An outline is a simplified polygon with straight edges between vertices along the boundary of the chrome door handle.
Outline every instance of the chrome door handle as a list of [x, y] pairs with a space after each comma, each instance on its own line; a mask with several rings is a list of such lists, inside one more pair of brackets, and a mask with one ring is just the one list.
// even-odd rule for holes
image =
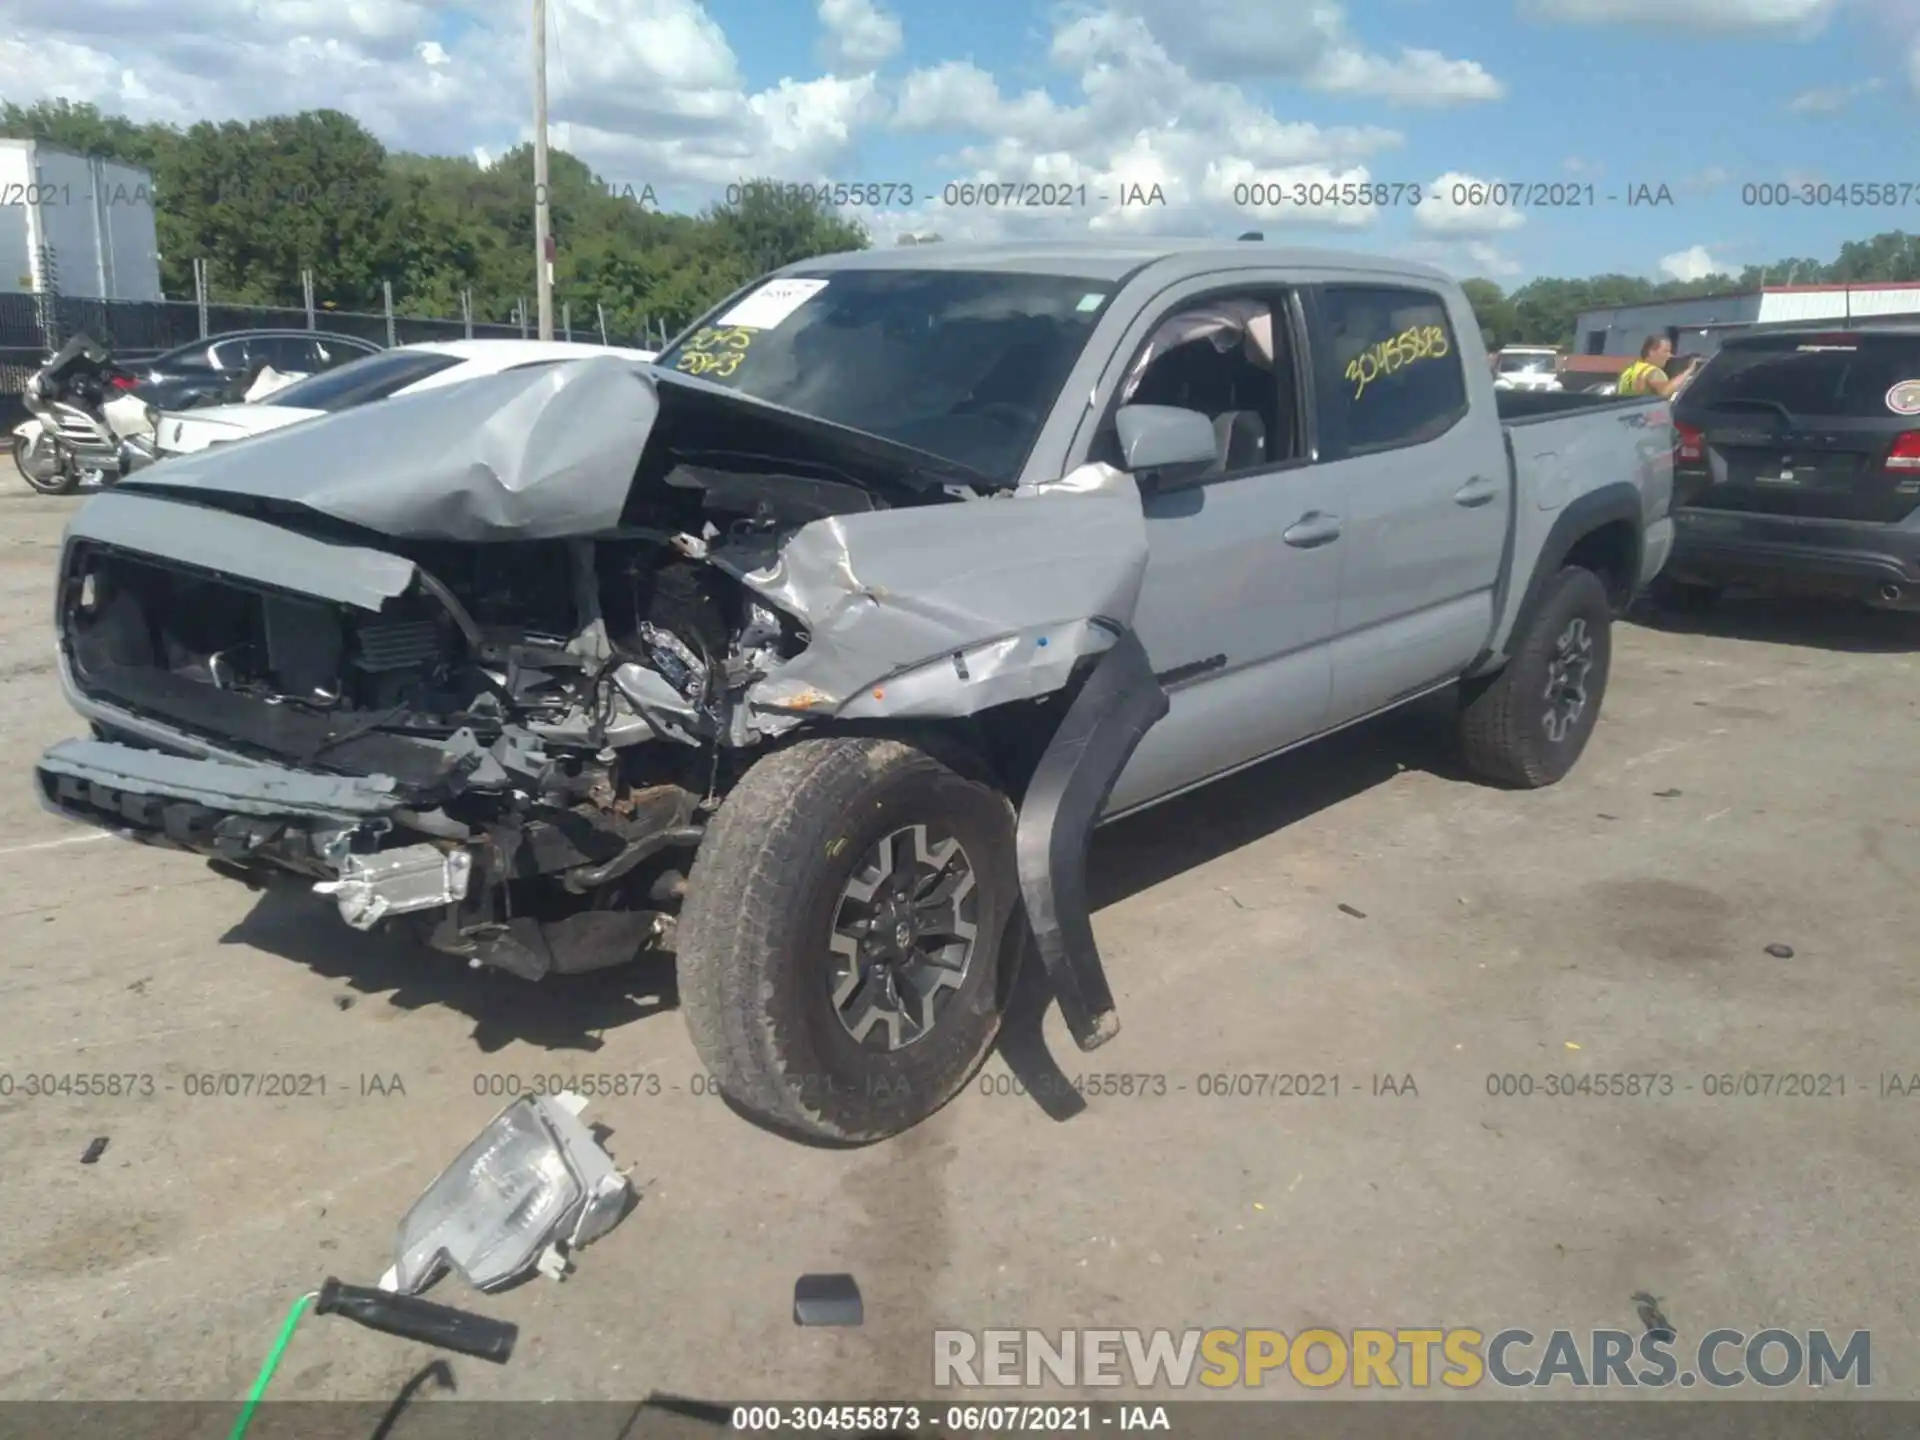
[[1499, 494], [1498, 486], [1494, 482], [1483, 477], [1475, 477], [1455, 492], [1454, 499], [1457, 504], [1471, 508], [1491, 503]]
[[1331, 542], [1339, 538], [1342, 532], [1342, 522], [1338, 516], [1312, 510], [1282, 533], [1285, 544], [1297, 548], [1314, 548]]

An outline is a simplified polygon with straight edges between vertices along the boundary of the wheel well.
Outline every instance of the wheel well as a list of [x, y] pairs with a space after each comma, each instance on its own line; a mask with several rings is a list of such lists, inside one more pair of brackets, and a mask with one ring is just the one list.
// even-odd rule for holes
[[1616, 609], [1624, 609], [1631, 601], [1638, 582], [1639, 552], [1639, 536], [1635, 526], [1627, 520], [1614, 520], [1603, 524], [1582, 536], [1567, 553], [1562, 566], [1588, 569], [1601, 578]]
[[901, 721], [838, 722], [825, 729], [794, 732], [791, 741], [826, 734], [856, 734], [895, 739], [919, 748], [956, 770], [994, 786], [1018, 806], [1041, 759], [1080, 688], [1078, 678], [1062, 690], [1033, 700], [1010, 702], [972, 716]]

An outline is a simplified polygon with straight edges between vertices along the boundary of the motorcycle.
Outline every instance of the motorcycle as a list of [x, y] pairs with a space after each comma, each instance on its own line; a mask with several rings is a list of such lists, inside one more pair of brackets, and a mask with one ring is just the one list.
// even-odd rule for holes
[[43, 494], [67, 494], [88, 483], [105, 486], [156, 459], [153, 409], [134, 393], [138, 378], [115, 362], [111, 352], [82, 334], [63, 345], [28, 381], [22, 398], [32, 417], [12, 431], [13, 463], [30, 487]]

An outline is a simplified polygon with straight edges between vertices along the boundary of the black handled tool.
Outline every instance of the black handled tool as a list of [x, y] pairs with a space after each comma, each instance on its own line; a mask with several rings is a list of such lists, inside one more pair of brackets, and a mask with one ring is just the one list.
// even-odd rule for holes
[[365, 1327], [499, 1364], [508, 1362], [518, 1337], [517, 1325], [421, 1299], [368, 1287], [348, 1285], [330, 1276], [323, 1284], [314, 1303], [315, 1314], [339, 1314]]

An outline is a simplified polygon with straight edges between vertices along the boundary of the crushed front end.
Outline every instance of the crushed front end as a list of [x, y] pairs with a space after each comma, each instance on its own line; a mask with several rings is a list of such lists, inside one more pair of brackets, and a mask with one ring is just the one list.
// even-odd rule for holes
[[257, 883], [278, 876], [302, 877], [357, 929], [404, 921], [436, 948], [532, 977], [623, 963], [650, 946], [670, 944], [671, 918], [714, 779], [715, 704], [731, 666], [747, 663], [735, 641], [779, 638], [776, 618], [727, 615], [712, 577], [655, 541], [444, 547], [425, 568], [429, 544], [374, 550], [182, 500], [115, 492], [76, 516], [63, 557], [58, 612], [61, 671], [72, 704], [93, 723], [94, 738], [54, 746], [36, 767], [41, 799], [59, 813], [143, 841], [202, 853], [224, 872]]
[[1143, 575], [1147, 538], [1136, 488], [1104, 470], [1019, 492], [862, 434], [596, 358], [426, 391], [144, 469], [77, 511], [63, 547], [56, 612], [62, 683], [93, 735], [49, 750], [35, 772], [42, 803], [72, 819], [199, 855], [251, 885], [292, 878], [331, 900], [351, 927], [404, 927], [438, 950], [533, 979], [623, 964], [651, 950], [669, 951], [707, 822], [768, 747], [840, 727], [957, 740], [980, 751], [1021, 813], [1020, 878], [1041, 951], [1083, 1046], [1112, 1034], [1111, 1006], [1085, 912], [1084, 845], [1119, 769], [1168, 704], [1128, 627]]

